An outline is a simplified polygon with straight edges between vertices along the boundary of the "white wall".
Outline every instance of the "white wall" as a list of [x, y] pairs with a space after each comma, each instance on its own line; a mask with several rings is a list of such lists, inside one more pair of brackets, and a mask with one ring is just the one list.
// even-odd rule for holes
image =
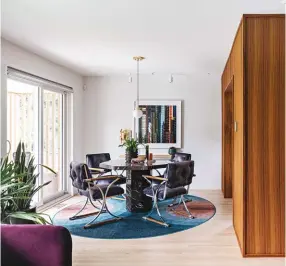
[[[140, 99], [174, 99], [183, 100], [182, 113], [183, 111], [182, 124], [182, 139], [183, 151], [191, 153], [195, 162], [195, 172], [197, 175], [193, 182], [192, 188], [205, 189], [221, 189], [221, 111], [220, 76], [200, 76], [196, 75], [192, 76], [174, 76], [174, 83], [168, 83], [168, 76], [158, 75], [153, 76], [149, 75], [142, 75], [140, 79]], [[85, 122], [84, 136], [85, 144], [83, 153], [110, 152], [113, 159], [124, 153], [123, 148], [118, 148], [119, 140], [119, 132], [121, 128], [132, 128], [132, 118], [133, 102], [136, 97], [136, 79], [130, 84], [127, 77], [115, 76], [111, 77], [92, 77], [86, 78], [85, 83], [87, 87], [84, 93], [84, 112]], [[153, 151], [158, 154], [167, 153], [166, 149]]]
[[73, 118], [72, 133], [72, 149], [71, 154], [75, 160], [83, 160], [84, 156], [82, 139], [83, 119], [83, 80], [81, 76], [64, 67], [60, 66], [15, 45], [1, 38], [1, 153], [5, 155], [6, 149], [6, 137], [7, 133], [6, 122], [7, 113], [6, 108], [6, 75], [5, 70], [6, 66], [10, 66], [44, 78], [70, 86], [74, 88], [73, 101], [73, 105], [71, 106], [71, 110]]

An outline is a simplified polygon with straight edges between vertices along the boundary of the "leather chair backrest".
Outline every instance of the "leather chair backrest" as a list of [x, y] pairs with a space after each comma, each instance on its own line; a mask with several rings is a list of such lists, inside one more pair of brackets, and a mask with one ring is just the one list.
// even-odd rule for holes
[[191, 161], [191, 154], [187, 153], [182, 153], [176, 152], [172, 160], [175, 162], [190, 161]]
[[105, 162], [111, 160], [110, 154], [108, 153], [101, 153], [97, 154], [87, 154], [86, 157], [86, 162], [89, 167], [94, 168], [99, 168], [100, 163]]
[[168, 187], [171, 188], [183, 187], [191, 184], [194, 174], [194, 161], [185, 161], [183, 162], [177, 162], [169, 163], [164, 174], [164, 177], [168, 179], [167, 184]]
[[74, 187], [81, 190], [86, 190], [88, 186], [86, 182], [83, 180], [90, 178], [92, 178], [92, 176], [87, 165], [83, 163], [73, 162], [71, 162], [70, 165], [70, 178], [72, 179], [72, 183], [73, 187]]

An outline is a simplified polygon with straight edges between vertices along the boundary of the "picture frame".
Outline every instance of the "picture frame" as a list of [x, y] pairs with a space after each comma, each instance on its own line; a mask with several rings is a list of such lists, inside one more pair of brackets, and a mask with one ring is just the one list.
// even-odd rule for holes
[[141, 142], [149, 145], [149, 148], [154, 149], [167, 149], [171, 147], [181, 148], [181, 133], [182, 127], [181, 123], [182, 119], [182, 100], [140, 100], [139, 106], [143, 113], [143, 117], [138, 120], [134, 118], [134, 132], [137, 139]]

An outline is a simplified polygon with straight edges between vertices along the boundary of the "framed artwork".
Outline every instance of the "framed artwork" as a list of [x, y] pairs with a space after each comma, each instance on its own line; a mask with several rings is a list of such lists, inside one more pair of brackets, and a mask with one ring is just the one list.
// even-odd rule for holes
[[181, 148], [181, 101], [177, 100], [140, 100], [139, 106], [143, 113], [143, 116], [138, 120], [138, 124], [134, 123], [135, 127], [135, 133], [138, 138], [139, 142], [149, 144], [150, 148], [167, 148], [172, 147]]

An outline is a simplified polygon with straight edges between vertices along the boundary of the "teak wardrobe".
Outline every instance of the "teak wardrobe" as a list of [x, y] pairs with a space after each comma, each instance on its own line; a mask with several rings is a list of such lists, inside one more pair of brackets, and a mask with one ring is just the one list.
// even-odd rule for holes
[[285, 16], [277, 14], [265, 15], [244, 15], [239, 26], [233, 45], [222, 76], [222, 188], [225, 198], [233, 198], [233, 224], [242, 253], [244, 257], [261, 256], [285, 256], [285, 122]]

